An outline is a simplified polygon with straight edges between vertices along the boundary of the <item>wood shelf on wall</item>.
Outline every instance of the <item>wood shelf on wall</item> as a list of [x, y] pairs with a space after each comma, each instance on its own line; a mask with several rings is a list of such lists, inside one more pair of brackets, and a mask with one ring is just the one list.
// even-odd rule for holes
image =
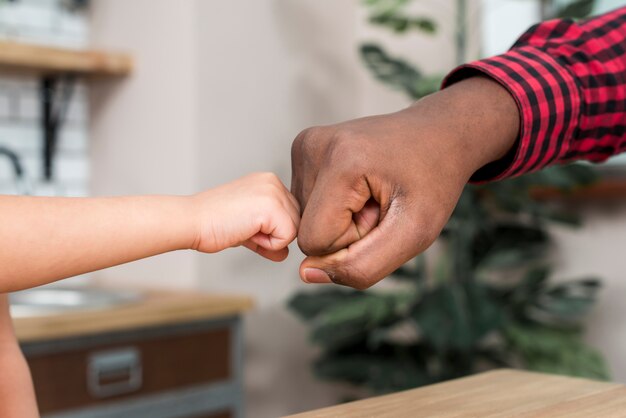
[[538, 188], [532, 191], [532, 196], [539, 200], [554, 200], [552, 199], [575, 201], [594, 201], [617, 200], [621, 200], [626, 198], [626, 179], [622, 178], [607, 178], [600, 181], [596, 184], [586, 187], [582, 187], [569, 192], [564, 192], [551, 188]]
[[23, 43], [14, 41], [0, 40], [0, 71], [23, 74], [33, 74], [40, 79], [39, 87], [41, 106], [40, 124], [42, 129], [43, 172], [45, 181], [53, 181], [53, 163], [57, 145], [58, 133], [68, 106], [76, 79], [88, 77], [121, 77], [129, 75], [133, 69], [133, 61], [130, 55], [123, 53], [85, 49], [81, 50]]
[[47, 74], [65, 74], [107, 76], [124, 76], [130, 74], [133, 68], [133, 61], [130, 55], [122, 53], [93, 50], [78, 50], [29, 44], [12, 41], [0, 41], [0, 68], [23, 72], [33, 72]]

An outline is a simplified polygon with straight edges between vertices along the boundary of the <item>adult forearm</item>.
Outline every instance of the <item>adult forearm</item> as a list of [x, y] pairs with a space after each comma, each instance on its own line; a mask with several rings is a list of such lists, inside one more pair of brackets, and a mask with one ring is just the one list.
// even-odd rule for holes
[[486, 77], [476, 76], [462, 81], [421, 100], [402, 112], [412, 119], [415, 131], [413, 135], [417, 138], [427, 125], [430, 138], [420, 138], [421, 141], [429, 141], [433, 143], [433, 151], [442, 163], [451, 165], [450, 171], [459, 170], [462, 179], [466, 180], [478, 170], [488, 164], [501, 159], [514, 147], [520, 128], [520, 117], [517, 105], [507, 90], [498, 83]]
[[0, 201], [0, 292], [7, 292], [48, 283], [60, 279], [179, 249], [192, 248], [195, 231], [188, 207], [191, 203], [184, 197], [151, 196], [100, 198], [48, 198], [1, 196]]
[[449, 74], [444, 84], [448, 86], [461, 80], [481, 74], [495, 80], [508, 90], [517, 103], [521, 118], [520, 134], [515, 149], [505, 159], [484, 168], [474, 175], [473, 181], [493, 181], [536, 171], [548, 166], [583, 159], [600, 163], [613, 155], [626, 151], [626, 109], [623, 105], [626, 98], [626, 55], [622, 52], [626, 41], [626, 6], [606, 14], [581, 21], [555, 19], [535, 25], [518, 40], [511, 50], [504, 54], [463, 65]]

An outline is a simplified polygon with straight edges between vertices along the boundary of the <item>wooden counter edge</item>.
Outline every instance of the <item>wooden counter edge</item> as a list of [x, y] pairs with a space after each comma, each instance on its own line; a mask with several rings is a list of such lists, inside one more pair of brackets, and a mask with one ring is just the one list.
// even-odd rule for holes
[[252, 298], [245, 296], [237, 296], [174, 292], [150, 292], [145, 294], [145, 298], [141, 301], [108, 309], [88, 311], [80, 311], [69, 313], [17, 318], [13, 319], [16, 335], [20, 343], [43, 341], [141, 328], [223, 318], [239, 315], [251, 309], [254, 305]]
[[[584, 385], [588, 386], [588, 392], [585, 396], [575, 397], [565, 403], [576, 402], [597, 396], [603, 393], [618, 392], [622, 395], [626, 395], [626, 386], [618, 383], [595, 381], [582, 378], [548, 374], [523, 370], [509, 369], [497, 369], [443, 382], [380, 396], [373, 397], [333, 406], [326, 407], [311, 411], [286, 416], [282, 418], [340, 418], [345, 417], [350, 418], [361, 417], [363, 410], [383, 409], [392, 410], [394, 417], [401, 418], [405, 417], [402, 411], [398, 411], [398, 405], [407, 404], [427, 391], [440, 390], [453, 385], [457, 387], [461, 384], [469, 387], [482, 384], [505, 380], [510, 377], [517, 378], [534, 379], [537, 383], [548, 384], [557, 384], [570, 385], [569, 387]], [[473, 414], [459, 415], [457, 410], [452, 416], [447, 410], [445, 416], [466, 417], [477, 416]], [[545, 406], [552, 408], [558, 407], [558, 403]], [[500, 417], [503, 411], [494, 411]], [[530, 410], [531, 415], [522, 416], [534, 416]], [[539, 397], [543, 394], [539, 393]], [[626, 396], [622, 397], [626, 400]]]

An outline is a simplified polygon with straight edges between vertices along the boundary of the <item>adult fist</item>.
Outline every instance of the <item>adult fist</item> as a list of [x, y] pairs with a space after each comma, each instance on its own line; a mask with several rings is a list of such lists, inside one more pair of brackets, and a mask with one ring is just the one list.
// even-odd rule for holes
[[297, 244], [308, 257], [301, 264], [300, 275], [305, 282], [316, 283], [333, 282], [361, 289], [369, 287], [430, 246], [440, 233], [452, 212], [465, 184], [478, 168], [503, 156], [515, 141], [519, 127], [519, 118], [516, 105], [507, 92], [492, 80], [476, 77], [461, 82], [426, 98], [406, 109], [392, 114], [364, 118], [329, 126], [310, 128], [299, 134], [292, 145], [292, 191], [303, 209]]

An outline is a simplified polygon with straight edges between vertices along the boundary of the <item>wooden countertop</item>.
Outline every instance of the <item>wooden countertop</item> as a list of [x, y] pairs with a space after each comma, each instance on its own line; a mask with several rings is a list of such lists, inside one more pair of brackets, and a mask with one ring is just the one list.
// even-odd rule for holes
[[379, 418], [452, 417], [459, 418], [464, 417], [501, 418], [514, 416], [518, 418], [555, 418], [626, 417], [626, 386], [619, 384], [593, 381], [582, 379], [511, 370], [498, 370], [395, 394], [363, 400], [291, 416], [291, 418]]
[[107, 332], [209, 319], [216, 319], [240, 314], [250, 309], [253, 305], [252, 299], [247, 297], [214, 295], [210, 294], [173, 292], [150, 292], [139, 302], [122, 305], [107, 309], [88, 311], [77, 311], [68, 313], [18, 318], [13, 319], [17, 337], [20, 342], [28, 342], [48, 340], [83, 335], [89, 335]]

